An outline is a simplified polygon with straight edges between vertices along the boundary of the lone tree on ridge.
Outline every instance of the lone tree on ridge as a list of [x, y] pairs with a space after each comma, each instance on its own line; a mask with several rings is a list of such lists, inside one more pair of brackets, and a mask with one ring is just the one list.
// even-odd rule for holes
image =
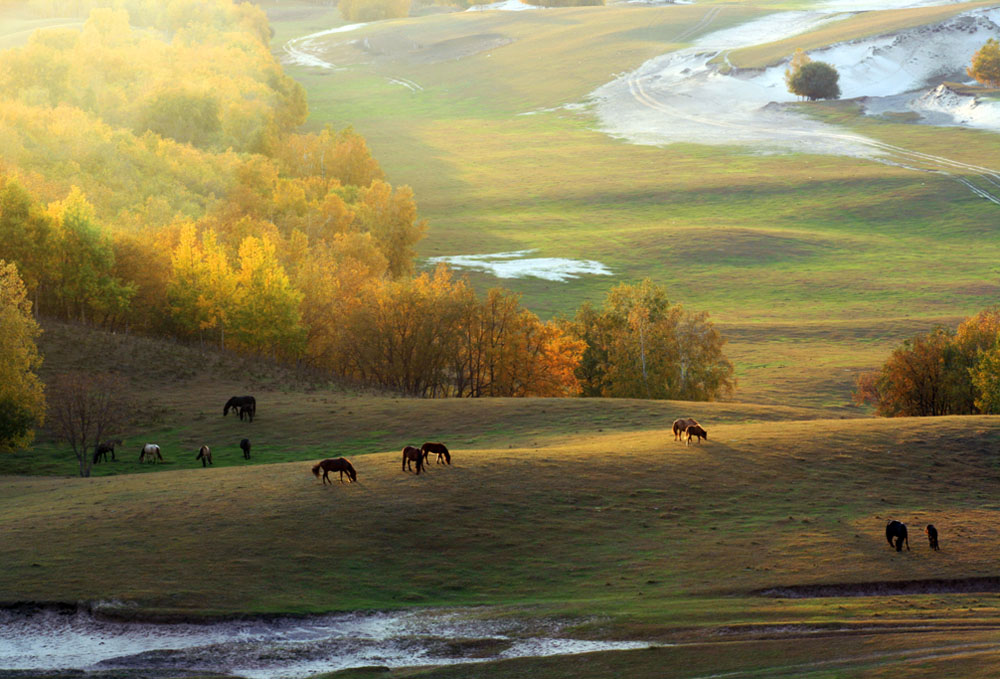
[[992, 87], [1000, 87], [1000, 42], [991, 37], [972, 57], [971, 65], [967, 70], [967, 74], [980, 83]]
[[819, 99], [835, 99], [840, 96], [839, 79], [839, 74], [833, 66], [824, 62], [810, 61], [791, 73], [791, 77], [787, 79], [789, 90], [796, 95], [807, 98], [811, 101]]

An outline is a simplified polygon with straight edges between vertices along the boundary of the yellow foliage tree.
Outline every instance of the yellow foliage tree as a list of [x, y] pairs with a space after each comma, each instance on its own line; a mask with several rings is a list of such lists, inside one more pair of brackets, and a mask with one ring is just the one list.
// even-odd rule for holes
[[16, 264], [0, 260], [0, 451], [9, 451], [28, 446], [33, 439], [35, 426], [43, 423], [45, 414], [45, 402], [42, 384], [35, 373], [42, 362], [35, 343], [41, 331], [33, 318], [25, 287], [18, 274]]
[[296, 358], [300, 356], [305, 345], [306, 331], [302, 325], [300, 307], [303, 295], [292, 286], [287, 274], [277, 259], [275, 245], [271, 241], [249, 236], [241, 243], [239, 251], [239, 267], [235, 276], [235, 288], [230, 323], [232, 344], [237, 348], [250, 353], [270, 355], [275, 358]]

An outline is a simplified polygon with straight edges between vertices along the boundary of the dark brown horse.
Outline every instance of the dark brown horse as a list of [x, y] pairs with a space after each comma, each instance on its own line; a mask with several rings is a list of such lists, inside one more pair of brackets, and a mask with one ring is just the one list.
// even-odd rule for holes
[[332, 485], [332, 481], [329, 480], [328, 472], [340, 472], [340, 480], [342, 484], [345, 471], [348, 475], [350, 483], [357, 481], [357, 474], [353, 466], [347, 459], [341, 457], [324, 459], [311, 468], [313, 473], [318, 479], [322, 470], [322, 478], [324, 485], [328, 482]]
[[675, 437], [675, 441], [681, 440], [683, 435], [688, 427], [694, 425], [699, 425], [693, 418], [681, 418], [674, 421], [672, 428]]
[[451, 456], [447, 448], [444, 444], [436, 442], [426, 442], [422, 445], [421, 450], [423, 453], [425, 465], [429, 457], [429, 454], [433, 453], [437, 454], [437, 463], [440, 464], [445, 463], [450, 465]]
[[692, 438], [697, 436], [699, 444], [703, 438], [707, 441], [707, 432], [699, 424], [694, 424], [688, 426], [685, 430], [687, 434], [687, 445], [689, 445]]
[[115, 452], [115, 445], [122, 445], [122, 439], [115, 439], [99, 443], [96, 447], [93, 459], [93, 463], [96, 464], [100, 458], [102, 461], [107, 462], [107, 457], [110, 452], [111, 457], [111, 461], [116, 461]]
[[406, 446], [402, 451], [402, 471], [412, 470], [410, 463], [415, 461], [416, 467], [416, 473], [418, 476], [423, 469], [423, 459], [424, 455], [421, 449], [411, 446]]
[[226, 416], [231, 408], [235, 410], [242, 421], [246, 415], [251, 423], [255, 415], [256, 407], [256, 401], [254, 396], [233, 396], [225, 403], [223, 415]]
[[198, 455], [196, 456], [196, 460], [201, 460], [204, 468], [205, 467], [210, 464], [213, 464], [212, 457], [210, 449], [207, 445], [203, 445], [200, 449]]
[[245, 438], [240, 441], [239, 447], [243, 450], [244, 459], [250, 460], [250, 455], [251, 445], [249, 439]]

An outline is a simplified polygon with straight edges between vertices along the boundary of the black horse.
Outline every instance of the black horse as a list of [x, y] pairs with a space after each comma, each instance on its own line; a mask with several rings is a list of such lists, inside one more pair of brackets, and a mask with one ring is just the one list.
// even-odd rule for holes
[[891, 547], [894, 546], [897, 552], [901, 552], [904, 541], [909, 552], [907, 528], [902, 522], [896, 520], [892, 520], [887, 523], [886, 530], [886, 537]]
[[931, 549], [935, 551], [939, 551], [938, 534], [936, 527], [932, 524], [927, 524], [925, 531], [929, 540], [929, 545]]
[[243, 452], [244, 459], [250, 460], [250, 455], [251, 445], [249, 439], [245, 438], [241, 440], [239, 445]]
[[123, 444], [121, 439], [115, 439], [100, 443], [96, 446], [93, 458], [93, 463], [96, 464], [100, 459], [106, 463], [109, 452], [111, 456], [111, 461], [116, 461], [115, 452], [115, 446]]
[[242, 421], [246, 415], [251, 423], [255, 415], [256, 407], [256, 401], [254, 396], [233, 396], [225, 403], [223, 415], [226, 416], [231, 408], [236, 411]]

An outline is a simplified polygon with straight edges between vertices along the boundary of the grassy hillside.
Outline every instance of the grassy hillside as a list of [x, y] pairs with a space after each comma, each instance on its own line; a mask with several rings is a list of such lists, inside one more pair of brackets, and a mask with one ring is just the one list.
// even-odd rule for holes
[[[509, 677], [531, 672], [543, 677], [696, 677], [721, 671], [746, 672], [735, 676], [880, 676], [925, 677], [916, 669], [932, 658], [954, 660], [949, 667], [996, 666], [995, 631], [1000, 625], [995, 595], [951, 592], [947, 583], [923, 592], [869, 597], [878, 583], [983, 578], [996, 585], [1000, 543], [996, 543], [999, 421], [995, 416], [881, 420], [841, 417], [819, 409], [723, 403], [703, 404], [592, 399], [475, 399], [431, 401], [362, 394], [309, 380], [301, 374], [218, 355], [209, 349], [89, 332], [74, 326], [46, 324], [47, 375], [75, 365], [118, 369], [148, 402], [133, 431], [125, 432], [128, 451], [152, 439], [164, 446], [168, 464], [139, 466], [133, 454], [98, 468], [98, 478], [77, 479], [65, 448], [47, 441], [35, 451], [0, 458], [0, 561], [0, 602], [124, 601], [123, 615], [199, 616], [490, 604], [481, 614], [565, 621], [574, 637], [639, 639], [681, 644], [671, 648], [587, 656], [583, 665], [525, 659], [465, 668], [370, 672], [364, 676]], [[420, 477], [400, 470], [399, 446], [440, 437], [453, 449], [453, 466], [434, 465]], [[324, 486], [309, 473], [316, 458], [346, 452], [359, 471], [359, 483]], [[257, 393], [260, 417], [252, 424], [221, 418], [220, 405], [231, 392]], [[709, 441], [688, 446], [674, 441], [668, 425], [679, 414], [696, 416], [709, 430]], [[845, 597], [774, 599], [760, 591], [832, 582]], [[884, 542], [884, 525], [889, 516], [909, 523], [912, 550], [897, 554]], [[216, 467], [201, 469], [192, 457], [202, 440], [216, 447]], [[930, 552], [920, 529], [930, 521], [940, 528], [942, 551]], [[254, 459], [244, 463], [234, 443], [245, 434], [255, 440]]]
[[[521, 292], [528, 307], [546, 316], [571, 313], [585, 300], [598, 301], [614, 283], [649, 277], [666, 286], [672, 299], [709, 312], [733, 340], [729, 346], [741, 379], [740, 401], [835, 407], [847, 404], [854, 373], [878, 364], [894, 344], [939, 322], [951, 323], [995, 301], [994, 265], [1000, 244], [993, 228], [997, 209], [948, 177], [845, 157], [759, 154], [750, 149], [677, 144], [662, 148], [628, 145], [595, 131], [593, 116], [577, 107], [594, 88], [650, 58], [688, 44], [699, 36], [786, 7], [781, 5], [692, 5], [445, 14], [385, 22], [319, 38], [323, 57], [337, 68], [285, 66], [309, 91], [312, 125], [352, 125], [363, 132], [394, 182], [412, 184], [430, 228], [420, 254], [431, 256], [535, 249], [537, 255], [595, 259], [610, 267], [614, 276], [588, 276], [565, 283], [470, 274], [478, 288], [501, 284]], [[811, 108], [828, 119], [883, 141], [980, 165], [991, 165], [1000, 152], [997, 135], [953, 128], [919, 127], [860, 117], [855, 106], [839, 104]], [[952, 4], [943, 9], [864, 13], [838, 24], [835, 32], [811, 37], [836, 41], [937, 19], [960, 9]], [[287, 38], [334, 25], [328, 13], [318, 13], [312, 22], [275, 15], [279, 50]]]

